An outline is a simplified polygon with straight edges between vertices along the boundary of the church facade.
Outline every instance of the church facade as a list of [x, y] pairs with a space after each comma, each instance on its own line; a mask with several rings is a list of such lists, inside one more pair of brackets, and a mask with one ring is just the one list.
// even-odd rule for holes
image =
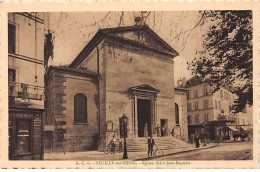
[[[125, 132], [127, 138], [137, 138], [151, 136], [170, 136], [174, 128], [177, 126], [182, 134], [183, 140], [187, 139], [187, 110], [182, 111], [181, 116], [176, 122], [176, 108], [174, 82], [174, 58], [179, 54], [147, 26], [131, 26], [129, 27], [123, 27], [99, 30], [96, 34], [69, 66], [65, 67], [60, 67], [50, 66], [45, 77], [46, 87], [47, 123], [55, 125], [53, 133], [53, 143], [56, 144], [64, 139], [79, 138], [78, 144], [84, 150], [95, 149], [105, 144], [112, 135], [118, 138], [123, 138]], [[121, 118], [124, 114], [127, 118], [126, 132], [122, 124]]]

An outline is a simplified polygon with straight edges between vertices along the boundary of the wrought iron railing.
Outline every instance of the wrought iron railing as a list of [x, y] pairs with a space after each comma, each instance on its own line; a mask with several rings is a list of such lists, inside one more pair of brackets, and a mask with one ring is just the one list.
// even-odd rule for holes
[[44, 87], [32, 85], [27, 84], [23, 83], [9, 82], [8, 85], [8, 91], [9, 97], [18, 98], [28, 99], [39, 100], [43, 100], [44, 91]]

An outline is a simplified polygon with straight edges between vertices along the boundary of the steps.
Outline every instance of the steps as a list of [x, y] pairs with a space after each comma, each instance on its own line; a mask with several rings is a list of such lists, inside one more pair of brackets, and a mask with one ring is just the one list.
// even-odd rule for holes
[[[191, 145], [185, 142], [172, 137], [154, 137], [155, 142], [156, 146], [160, 149], [174, 149], [187, 148]], [[126, 139], [127, 145], [127, 149], [129, 152], [133, 152], [148, 151], [147, 138], [128, 138]]]

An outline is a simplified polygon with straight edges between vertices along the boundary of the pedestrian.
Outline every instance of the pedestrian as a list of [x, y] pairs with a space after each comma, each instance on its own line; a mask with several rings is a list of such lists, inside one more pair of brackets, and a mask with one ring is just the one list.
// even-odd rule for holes
[[221, 140], [220, 135], [216, 135], [215, 139], [216, 141], [215, 140], [216, 144], [219, 144], [220, 142], [220, 138]]
[[203, 142], [205, 147], [206, 145], [206, 140], [207, 142], [206, 135], [207, 134], [203, 134]]
[[148, 142], [147, 140], [148, 146], [148, 157], [153, 156], [153, 148], [155, 144], [155, 142], [153, 138], [152, 139], [152, 134], [149, 139], [148, 137]]
[[162, 126], [161, 131], [161, 135], [162, 137], [165, 136], [166, 132], [166, 130], [165, 126]]
[[147, 123], [145, 123], [144, 132], [144, 137], [146, 137], [147, 139], [148, 135], [148, 128]]
[[120, 138], [119, 143], [119, 152], [122, 152], [123, 148], [122, 144], [123, 146], [122, 141]]
[[157, 125], [156, 129], [157, 137], [160, 137], [161, 135], [161, 129], [159, 125]]
[[115, 154], [115, 140], [114, 135], [112, 139], [110, 142], [111, 150], [111, 154]]
[[190, 137], [191, 144], [193, 144], [193, 142], [195, 138], [194, 139], [194, 134], [191, 134]]
[[199, 135], [196, 135], [195, 138], [195, 144], [196, 148], [199, 148], [200, 146], [199, 139], [200, 141]]
[[175, 127], [173, 127], [172, 130], [172, 135], [174, 138], [175, 134]]

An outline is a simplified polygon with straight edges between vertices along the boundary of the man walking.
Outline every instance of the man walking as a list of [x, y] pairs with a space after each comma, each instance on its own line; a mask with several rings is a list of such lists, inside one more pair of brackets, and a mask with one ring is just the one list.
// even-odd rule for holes
[[195, 138], [195, 144], [196, 148], [199, 148], [200, 146], [199, 142], [200, 140], [199, 135], [196, 135]]
[[153, 156], [153, 148], [155, 144], [155, 142], [153, 138], [152, 139], [152, 135], [151, 135], [147, 142], [148, 144], [148, 157]]
[[113, 138], [110, 142], [111, 150], [111, 154], [115, 154], [115, 139], [113, 135]]

